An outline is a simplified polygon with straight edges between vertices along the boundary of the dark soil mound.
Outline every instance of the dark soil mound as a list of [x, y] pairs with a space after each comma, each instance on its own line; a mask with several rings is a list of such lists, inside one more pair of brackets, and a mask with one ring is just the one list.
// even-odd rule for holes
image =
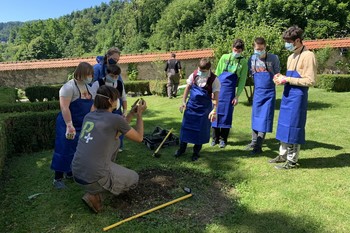
[[193, 197], [192, 197], [152, 213], [160, 215], [162, 219], [175, 220], [177, 221], [190, 218], [194, 220], [198, 223], [206, 224], [215, 218], [219, 217], [232, 210], [234, 202], [234, 189], [223, 183], [189, 170], [178, 171], [166, 170], [152, 169], [139, 172], [140, 179], [137, 188], [120, 195], [112, 198], [110, 205], [117, 210], [121, 218], [126, 218], [150, 209], [183, 196], [187, 194], [183, 190], [184, 186], [192, 189]]

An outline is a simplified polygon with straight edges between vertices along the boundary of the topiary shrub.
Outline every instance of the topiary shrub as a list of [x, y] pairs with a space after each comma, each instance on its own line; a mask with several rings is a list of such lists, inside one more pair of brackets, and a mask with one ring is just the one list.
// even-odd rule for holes
[[350, 75], [336, 74], [320, 74], [322, 75], [318, 75], [317, 78], [316, 87], [324, 89], [328, 91], [342, 92], [346, 92], [350, 91]]
[[61, 87], [61, 85], [57, 86], [35, 86], [26, 88], [25, 91], [26, 95], [30, 102], [40, 101], [40, 102], [44, 100], [45, 98], [50, 101], [53, 100], [59, 100], [59, 91]]
[[42, 112], [52, 110], [59, 110], [60, 106], [59, 101], [52, 101], [48, 102], [42, 102], [26, 103], [0, 104], [0, 113], [4, 113], [21, 112]]
[[126, 93], [131, 92], [137, 93], [141, 93], [143, 95], [147, 94], [147, 95], [151, 94], [150, 88], [150, 84], [149, 81], [127, 81], [129, 82], [125, 82], [124, 85]]

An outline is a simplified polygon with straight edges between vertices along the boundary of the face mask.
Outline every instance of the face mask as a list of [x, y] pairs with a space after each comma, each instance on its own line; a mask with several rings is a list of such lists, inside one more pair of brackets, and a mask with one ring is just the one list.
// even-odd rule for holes
[[260, 57], [265, 54], [265, 50], [260, 51], [256, 50], [254, 50], [254, 54], [258, 56], [259, 57]]
[[198, 70], [197, 75], [203, 78], [208, 77], [209, 72], [205, 72]]
[[236, 58], [240, 57], [241, 55], [241, 53], [239, 53], [233, 52], [233, 56]]
[[293, 43], [291, 43], [285, 42], [285, 48], [289, 51], [294, 51], [295, 47], [294, 47]]
[[85, 79], [84, 80], [85, 85], [86, 84], [90, 84], [92, 82], [92, 78], [87, 78]]
[[110, 75], [106, 75], [106, 81], [112, 83], [114, 83], [116, 80], [113, 79]]
[[113, 58], [109, 58], [108, 61], [108, 63], [112, 65], [117, 64], [117, 63]]

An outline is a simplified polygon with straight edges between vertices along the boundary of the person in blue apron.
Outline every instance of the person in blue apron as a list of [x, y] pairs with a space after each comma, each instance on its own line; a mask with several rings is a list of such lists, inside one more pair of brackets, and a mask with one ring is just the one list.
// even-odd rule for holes
[[[118, 114], [124, 116], [126, 116], [127, 99], [125, 90], [123, 82], [119, 79], [121, 71], [120, 67], [116, 64], [112, 64], [107, 66], [106, 73], [106, 77], [99, 79], [95, 82], [92, 85], [92, 95], [93, 99], [95, 99], [96, 93], [99, 87], [105, 85], [110, 86], [115, 88], [119, 91], [120, 95], [120, 100], [119, 98], [120, 103], [118, 109], [114, 109], [112, 113]], [[123, 148], [123, 141], [124, 137], [123, 133], [120, 137], [120, 143], [119, 152], [121, 152]]]
[[314, 53], [308, 50], [302, 43], [303, 35], [303, 30], [297, 26], [292, 26], [283, 33], [283, 38], [285, 41], [285, 48], [294, 53], [288, 57], [288, 58], [286, 75], [276, 74], [274, 77], [274, 82], [278, 85], [284, 85], [284, 89], [280, 109], [276, 137], [280, 142], [279, 155], [268, 162], [273, 163], [286, 162], [286, 164], [274, 166], [278, 169], [291, 169], [296, 168], [300, 150], [300, 145], [305, 143], [305, 128], [307, 116], [308, 94], [308, 90], [310, 86], [314, 85], [315, 81], [316, 67], [316, 61]]
[[54, 187], [58, 189], [66, 188], [63, 179], [65, 174], [67, 178], [72, 178], [71, 164], [76, 148], [84, 117], [91, 109], [93, 102], [91, 94], [91, 88], [88, 84], [91, 82], [93, 75], [93, 68], [89, 63], [83, 62], [79, 64], [74, 73], [74, 78], [63, 85], [59, 91], [61, 112], [58, 115], [56, 122], [56, 132], [55, 147], [51, 165], [51, 169], [55, 171], [55, 177], [53, 183]]
[[[244, 49], [244, 42], [240, 39], [236, 39], [233, 43], [232, 49], [232, 53], [228, 54], [224, 54], [220, 59], [215, 72], [220, 82], [221, 86], [219, 97], [219, 100], [217, 108], [217, 118], [212, 124], [213, 132], [213, 136], [211, 146], [218, 144], [220, 148], [224, 148], [226, 146], [228, 137], [232, 123], [234, 106], [238, 104], [239, 97], [243, 90], [245, 85], [248, 72], [248, 60], [240, 56]], [[237, 81], [238, 83], [237, 94], [236, 91]]]
[[273, 76], [278, 73], [280, 73], [280, 63], [277, 55], [266, 52], [266, 43], [265, 39], [261, 37], [257, 37], [254, 41], [254, 53], [249, 60], [248, 67], [254, 79], [254, 90], [252, 112], [252, 139], [251, 143], [247, 145], [246, 150], [252, 149], [251, 154], [253, 155], [262, 153], [262, 145], [267, 132], [272, 132], [276, 97], [275, 85], [273, 81]]
[[[191, 160], [194, 161], [198, 160], [200, 151], [203, 144], [208, 143], [210, 139], [210, 131], [211, 121], [215, 120], [216, 116], [216, 105], [217, 105], [220, 87], [220, 83], [214, 74], [210, 71], [211, 65], [209, 60], [205, 58], [202, 58], [199, 63], [198, 69], [191, 74], [187, 80], [187, 85], [183, 97], [183, 103], [180, 107], [180, 112], [184, 111], [180, 135], [180, 148], [175, 152], [175, 157], [178, 157], [185, 153], [188, 143], [194, 144]], [[190, 94], [188, 101], [187, 100], [188, 94]], [[212, 98], [212, 93], [213, 95], [213, 101]]]

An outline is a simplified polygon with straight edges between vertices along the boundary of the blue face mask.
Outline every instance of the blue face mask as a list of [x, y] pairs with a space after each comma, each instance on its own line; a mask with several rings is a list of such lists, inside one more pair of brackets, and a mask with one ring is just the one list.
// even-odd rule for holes
[[112, 83], [114, 83], [116, 80], [111, 77], [110, 75], [106, 75], [106, 81]]
[[289, 51], [294, 51], [295, 47], [294, 47], [293, 43], [291, 43], [285, 42], [285, 48]]
[[260, 51], [256, 50], [254, 50], [254, 54], [258, 56], [259, 57], [260, 57], [266, 53], [266, 51], [264, 50]]
[[113, 58], [109, 58], [108, 61], [108, 63], [112, 65], [117, 64], [117, 63]]
[[87, 78], [85, 79], [84, 80], [85, 85], [86, 84], [90, 84], [92, 82], [92, 78]]
[[237, 58], [241, 57], [241, 53], [238, 53], [234, 52], [232, 53], [235, 58]]
[[209, 72], [207, 72], [209, 71], [205, 72], [198, 70], [197, 75], [203, 78], [208, 77]]

